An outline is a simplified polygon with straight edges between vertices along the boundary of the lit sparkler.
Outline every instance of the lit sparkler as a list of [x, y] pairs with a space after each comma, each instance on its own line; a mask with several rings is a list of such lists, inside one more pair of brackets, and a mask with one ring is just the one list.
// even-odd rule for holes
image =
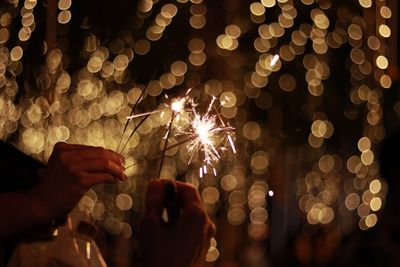
[[162, 151], [162, 154], [157, 176], [155, 177], [160, 177], [161, 172], [163, 165], [164, 160], [166, 151], [168, 147], [168, 142], [170, 134], [172, 129], [172, 125], [177, 115], [179, 115], [185, 108], [187, 102], [189, 98], [188, 95], [191, 89], [189, 89], [186, 93], [185, 97], [181, 98], [177, 98], [172, 101], [171, 106], [172, 113], [165, 139], [164, 147]]
[[[209, 173], [211, 173], [217, 176], [217, 172], [214, 166], [221, 158], [220, 153], [228, 149], [220, 145], [224, 138], [228, 142], [233, 152], [236, 153], [236, 149], [234, 143], [231, 133], [230, 133], [234, 128], [224, 122], [214, 105], [216, 99], [215, 97], [211, 100], [205, 113], [200, 115], [196, 109], [196, 104], [193, 99], [188, 97], [189, 89], [183, 98], [174, 98], [169, 106], [172, 112], [170, 122], [169, 120], [168, 129], [164, 138], [165, 141], [163, 149], [160, 153], [161, 154], [157, 177], [160, 177], [165, 157], [166, 151], [174, 147], [187, 143], [187, 148], [190, 154], [188, 165], [191, 163], [196, 153], [198, 152], [202, 154], [203, 163], [199, 170], [199, 174], [200, 178]], [[189, 102], [191, 106], [191, 120], [189, 129], [185, 132], [186, 138], [177, 144], [168, 147], [168, 143], [172, 130], [174, 122], [178, 115], [182, 113], [187, 105]], [[220, 138], [221, 133], [227, 133]], [[150, 112], [147, 115], [154, 113], [158, 111]]]
[[[208, 107], [207, 112], [203, 115], [198, 114], [194, 107], [192, 108], [193, 110], [194, 117], [191, 123], [191, 127], [189, 131], [189, 136], [194, 138], [188, 143], [187, 147], [191, 155], [188, 164], [190, 164], [193, 158], [196, 151], [202, 151], [204, 160], [204, 164], [199, 170], [199, 175], [201, 179], [204, 174], [208, 173], [207, 164], [213, 168], [213, 172], [215, 176], [217, 175], [216, 170], [213, 166], [213, 163], [218, 161], [220, 158], [220, 154], [219, 150], [225, 150], [225, 147], [219, 148], [217, 144], [217, 138], [221, 132], [225, 132], [233, 130], [233, 128], [229, 126], [226, 126], [219, 114], [215, 115], [209, 115], [212, 109], [216, 98], [213, 98], [210, 103]], [[228, 139], [234, 153], [237, 153], [233, 143], [232, 137], [228, 134]], [[221, 125], [217, 124], [217, 118], [219, 118]]]
[[[118, 152], [122, 142], [122, 140], [129, 124], [132, 118], [135, 108], [140, 101], [141, 101], [144, 96], [146, 90], [142, 90], [142, 91], [138, 98], [131, 109], [130, 116], [127, 117], [127, 120], [124, 126], [123, 132], [116, 151]], [[125, 148], [126, 144], [125, 144], [123, 149], [122, 150]], [[127, 143], [129, 141], [129, 137], [128, 139]]]

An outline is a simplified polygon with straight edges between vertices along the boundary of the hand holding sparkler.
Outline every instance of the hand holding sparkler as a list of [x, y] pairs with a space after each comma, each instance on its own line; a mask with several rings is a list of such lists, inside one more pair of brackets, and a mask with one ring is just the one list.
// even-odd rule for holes
[[32, 196], [34, 200], [32, 205], [41, 213], [39, 216], [50, 220], [64, 216], [71, 210], [91, 186], [101, 183], [113, 183], [119, 180], [126, 180], [127, 176], [124, 173], [124, 158], [120, 155], [110, 150], [99, 147], [95, 147], [62, 143], [57, 143], [47, 164], [39, 173], [40, 177], [40, 181], [32, 190]]
[[[145, 212], [139, 226], [139, 239], [144, 261], [144, 266], [159, 267], [179, 267], [198, 266], [205, 261], [205, 257], [210, 245], [210, 238], [215, 232], [215, 227], [205, 212], [197, 189], [190, 185], [182, 182], [156, 179], [149, 182], [145, 204]], [[168, 184], [172, 185], [175, 191], [178, 211], [174, 220], [170, 223], [166, 224], [162, 218], [164, 210], [170, 207], [167, 200], [168, 190], [166, 190]]]

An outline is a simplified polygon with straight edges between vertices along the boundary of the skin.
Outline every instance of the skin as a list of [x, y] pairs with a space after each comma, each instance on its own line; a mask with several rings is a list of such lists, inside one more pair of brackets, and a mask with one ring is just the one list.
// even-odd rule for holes
[[210, 238], [215, 232], [215, 227], [204, 211], [198, 191], [192, 186], [188, 184], [176, 181], [175, 183], [178, 195], [180, 212], [175, 221], [170, 224], [165, 224], [162, 219], [162, 212], [167, 206], [165, 199], [165, 184], [172, 182], [165, 180], [153, 180], [149, 182], [145, 205], [146, 210], [140, 224], [138, 233], [145, 267], [156, 267], [160, 266], [169, 267], [201, 267], [205, 260], [205, 256], [210, 246]]
[[[124, 173], [124, 158], [113, 151], [97, 147], [59, 143], [56, 144], [46, 167], [39, 171], [40, 181], [35, 187], [26, 192], [12, 192], [0, 194], [0, 214], [5, 215], [6, 220], [2, 220], [0, 227], [0, 239], [10, 237], [33, 229], [46, 224], [53, 220], [63, 218], [71, 211], [91, 186], [102, 183], [113, 183], [119, 180], [128, 179]], [[215, 227], [205, 212], [197, 189], [186, 183], [157, 179], [149, 181], [145, 204], [145, 211], [141, 220], [138, 232], [144, 267], [199, 267], [204, 263], [206, 254], [210, 245], [210, 238], [215, 232]], [[176, 190], [177, 199], [175, 207], [178, 211], [178, 215], [173, 222], [166, 224], [162, 219], [163, 209], [172, 207], [167, 203], [164, 186], [168, 183], [174, 183]]]
[[[55, 147], [47, 165], [39, 173], [41, 179], [35, 187], [26, 192], [12, 192], [0, 194], [0, 215], [7, 217], [0, 223], [0, 239], [11, 237], [64, 217], [71, 211], [89, 188], [94, 185], [104, 183], [113, 183], [119, 180], [127, 179], [124, 173], [124, 157], [114, 152], [103, 148], [59, 143]], [[164, 187], [167, 181], [158, 179], [149, 182], [144, 214], [139, 231], [144, 267], [199, 267], [203, 263], [210, 244], [210, 239], [215, 231], [215, 227], [204, 211], [198, 192], [193, 186], [179, 182], [175, 183], [179, 198], [179, 215], [173, 224], [166, 225], [162, 223], [161, 214], [166, 205], [164, 193]], [[116, 0], [111, 6], [107, 0], [99, 0], [89, 6], [96, 6], [96, 13], [90, 14], [93, 30], [100, 35], [102, 31], [111, 31], [119, 27], [127, 14], [133, 12], [136, 1], [128, 0]], [[56, 47], [57, 17], [57, 8], [56, 1], [47, 0], [47, 15], [46, 40], [48, 51]]]
[[69, 144], [63, 143], [57, 143], [55, 146], [48, 163], [45, 168], [39, 171], [40, 180], [38, 184], [30, 190], [25, 192], [11, 192], [0, 194], [0, 214], [6, 215], [7, 220], [2, 220], [0, 227], [0, 239], [6, 238], [22, 232], [28, 231], [34, 228], [47, 224], [53, 220], [59, 219], [65, 217], [74, 207], [89, 188], [94, 185], [101, 183], [113, 183], [119, 180], [123, 180], [128, 179], [124, 173], [124, 158], [120, 155], [112, 151], [103, 148]]

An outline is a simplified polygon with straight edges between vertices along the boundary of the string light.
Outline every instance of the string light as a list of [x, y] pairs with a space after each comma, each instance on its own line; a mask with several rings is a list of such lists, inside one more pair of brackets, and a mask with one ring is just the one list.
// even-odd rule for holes
[[[252, 3], [243, 10], [219, 6], [218, 1], [177, 1], [163, 4], [159, 1], [141, 0], [127, 27], [107, 41], [96, 35], [86, 17], [79, 22], [85, 37], [81, 51], [81, 67], [72, 73], [66, 71], [71, 67], [68, 35], [75, 17], [70, 10], [72, 1], [62, 0], [58, 2], [58, 26], [61, 30], [56, 48], [37, 52], [47, 52], [45, 63], [39, 69], [34, 82], [44, 95], [36, 93], [18, 82], [28, 68], [23, 65], [39, 24], [34, 11], [44, 7], [31, 0], [11, 1], [12, 8], [1, 8], [0, 14], [0, 137], [4, 139], [14, 134], [20, 136], [18, 146], [26, 152], [44, 160], [48, 158], [55, 142], [64, 141], [119, 149], [119, 142], [127, 145], [130, 181], [119, 184], [115, 191], [98, 188], [90, 191], [80, 207], [87, 210], [111, 232], [131, 232], [129, 224], [123, 224], [125, 207], [138, 210], [140, 201], [142, 194], [140, 185], [147, 177], [146, 164], [135, 164], [142, 159], [159, 151], [159, 141], [163, 138], [170, 119], [160, 97], [177, 88], [193, 87], [191, 93], [201, 105], [211, 99], [219, 99], [218, 112], [210, 105], [204, 114], [195, 109], [193, 118], [183, 109], [189, 98], [181, 98], [170, 108], [180, 116], [172, 126], [193, 137], [188, 144], [180, 144], [174, 135], [170, 137], [163, 174], [167, 178], [175, 178], [179, 174], [203, 191], [205, 186], [213, 184], [217, 190], [207, 190], [212, 195], [220, 191], [219, 202], [208, 201], [209, 213], [217, 212], [220, 204], [226, 207], [227, 222], [236, 225], [245, 224], [247, 216], [250, 220], [248, 235], [255, 240], [265, 239], [269, 213], [262, 199], [271, 194], [268, 179], [275, 179], [271, 171], [280, 160], [279, 153], [289, 144], [301, 167], [293, 167], [294, 184], [299, 206], [309, 224], [318, 225], [335, 224], [355, 216], [359, 220], [355, 226], [365, 230], [376, 225], [386, 192], [385, 183], [381, 180], [375, 154], [376, 146], [384, 137], [383, 110], [399, 115], [399, 101], [392, 107], [382, 106], [383, 91], [391, 87], [392, 81], [387, 72], [390, 65], [386, 47], [392, 32], [387, 22], [394, 14], [383, 1], [376, 10], [374, 1], [360, 0], [338, 8], [329, 1], [304, 0], [295, 5], [290, 1], [264, 0]], [[140, 71], [136, 64], [163, 65], [149, 81], [140, 82]], [[207, 19], [217, 8], [228, 14], [226, 24], [220, 27]], [[127, 119], [133, 122], [126, 126], [130, 132], [140, 124], [130, 139], [123, 136]], [[358, 132], [346, 135], [342, 126], [350, 122]], [[214, 262], [218, 257], [218, 250], [212, 249], [207, 259]], [[133, 115], [131, 109], [145, 90], [147, 91]], [[345, 153], [336, 147], [336, 142], [349, 144]], [[347, 51], [347, 55], [332, 59], [339, 48]], [[14, 19], [21, 20], [21, 29], [11, 29]], [[119, 197], [119, 205], [115, 205], [115, 195], [128, 194], [133, 198]], [[348, 80], [344, 88], [338, 88], [335, 80]], [[334, 100], [349, 104], [342, 110], [340, 105], [331, 106]], [[349, 78], [337, 79], [337, 68]], [[306, 19], [300, 17], [300, 8], [309, 15]], [[190, 14], [188, 18], [179, 15], [187, 9]], [[16, 99], [25, 90], [31, 93]], [[332, 95], [345, 99], [333, 100]], [[142, 116], [149, 116], [142, 122]], [[204, 186], [200, 181], [207, 180]]]

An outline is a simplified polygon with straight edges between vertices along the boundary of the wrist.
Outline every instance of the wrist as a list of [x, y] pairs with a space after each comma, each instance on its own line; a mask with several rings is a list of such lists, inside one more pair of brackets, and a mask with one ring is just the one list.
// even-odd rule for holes
[[29, 198], [30, 208], [32, 219], [33, 222], [38, 225], [48, 224], [52, 222], [56, 217], [51, 210], [51, 203], [48, 203], [49, 201], [44, 200], [41, 196], [39, 188], [36, 186], [27, 192], [27, 197]]

